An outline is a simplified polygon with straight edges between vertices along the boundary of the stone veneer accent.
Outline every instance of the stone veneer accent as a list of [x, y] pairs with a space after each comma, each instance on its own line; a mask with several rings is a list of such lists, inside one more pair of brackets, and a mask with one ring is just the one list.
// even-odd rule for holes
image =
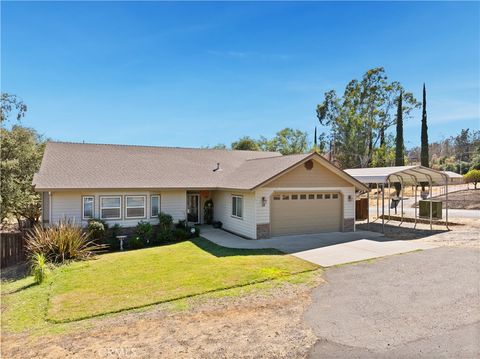
[[257, 238], [258, 239], [265, 239], [270, 238], [270, 223], [267, 223], [263, 224], [257, 224], [256, 228]]
[[353, 218], [345, 218], [344, 220], [343, 231], [346, 232], [353, 232], [354, 230], [355, 219]]

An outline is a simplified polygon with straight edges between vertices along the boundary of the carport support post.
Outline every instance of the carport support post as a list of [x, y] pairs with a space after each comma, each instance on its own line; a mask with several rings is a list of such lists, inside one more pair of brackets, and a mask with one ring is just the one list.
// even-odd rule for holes
[[388, 214], [389, 220], [390, 222], [391, 210], [391, 187], [390, 180], [389, 178], [387, 179], [388, 185], [388, 201], [389, 199], [388, 204]]
[[429, 176], [428, 175], [429, 180], [430, 198], [430, 204], [429, 202], [430, 208], [430, 230], [432, 230], [432, 214], [433, 216], [432, 209], [433, 211], [432, 206], [432, 178]]
[[384, 189], [385, 185], [383, 183], [382, 186], [382, 233], [385, 233], [384, 218], [385, 220], [384, 211]]
[[377, 199], [376, 197], [377, 201], [377, 220], [379, 216], [379, 193], [378, 195], [379, 189], [379, 185], [380, 184], [376, 183], [376, 195]]
[[401, 221], [400, 226], [403, 222], [403, 202], [404, 186], [403, 177], [400, 176], [401, 188], [400, 196], [401, 204]]
[[445, 203], [446, 215], [446, 219], [445, 221], [447, 229], [449, 230], [448, 223], [448, 178], [449, 178], [446, 174], [444, 175], [445, 181], [445, 195], [446, 199]]
[[369, 200], [370, 186], [368, 187], [367, 196], [367, 229], [369, 229], [369, 222], [370, 224], [369, 217], [370, 213], [369, 208], [370, 207], [369, 204], [370, 203]]

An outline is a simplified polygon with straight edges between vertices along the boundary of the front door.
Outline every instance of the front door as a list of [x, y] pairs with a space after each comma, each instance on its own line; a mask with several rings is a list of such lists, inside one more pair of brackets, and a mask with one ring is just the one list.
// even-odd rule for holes
[[199, 213], [199, 195], [197, 194], [187, 194], [187, 221], [189, 222], [198, 223], [200, 222]]

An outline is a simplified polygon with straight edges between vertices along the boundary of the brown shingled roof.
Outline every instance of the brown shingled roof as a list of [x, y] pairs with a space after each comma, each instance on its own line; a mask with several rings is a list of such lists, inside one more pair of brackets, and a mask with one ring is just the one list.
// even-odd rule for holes
[[[241, 189], [252, 189], [312, 155], [306, 154], [283, 156], [277, 152], [242, 151], [224, 150], [122, 145], [87, 144], [57, 142], [48, 142], [39, 172], [34, 177], [33, 184], [37, 190], [80, 189], [133, 189], [142, 188], [146, 189], [169, 188], [213, 189], [218, 188]], [[220, 162], [220, 171], [213, 171], [217, 166]]]

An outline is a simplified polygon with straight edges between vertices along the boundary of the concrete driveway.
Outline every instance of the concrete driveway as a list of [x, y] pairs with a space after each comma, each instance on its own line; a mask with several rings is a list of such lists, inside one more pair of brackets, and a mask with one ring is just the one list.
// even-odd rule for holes
[[480, 250], [471, 248], [443, 247], [429, 250], [384, 258], [370, 262], [364, 262], [353, 265], [330, 268], [325, 271], [326, 282], [315, 289], [310, 307], [304, 317], [319, 339], [309, 355], [313, 358], [480, 358]]
[[307, 235], [285, 236], [259, 240], [248, 240], [227, 232], [207, 226], [203, 226], [201, 232], [201, 236], [221, 246], [232, 248], [257, 249], [264, 248], [273, 248], [325, 267], [375, 258], [419, 250], [435, 248], [435, 246], [417, 241], [393, 240], [384, 236], [380, 233], [367, 231], [326, 233]]

